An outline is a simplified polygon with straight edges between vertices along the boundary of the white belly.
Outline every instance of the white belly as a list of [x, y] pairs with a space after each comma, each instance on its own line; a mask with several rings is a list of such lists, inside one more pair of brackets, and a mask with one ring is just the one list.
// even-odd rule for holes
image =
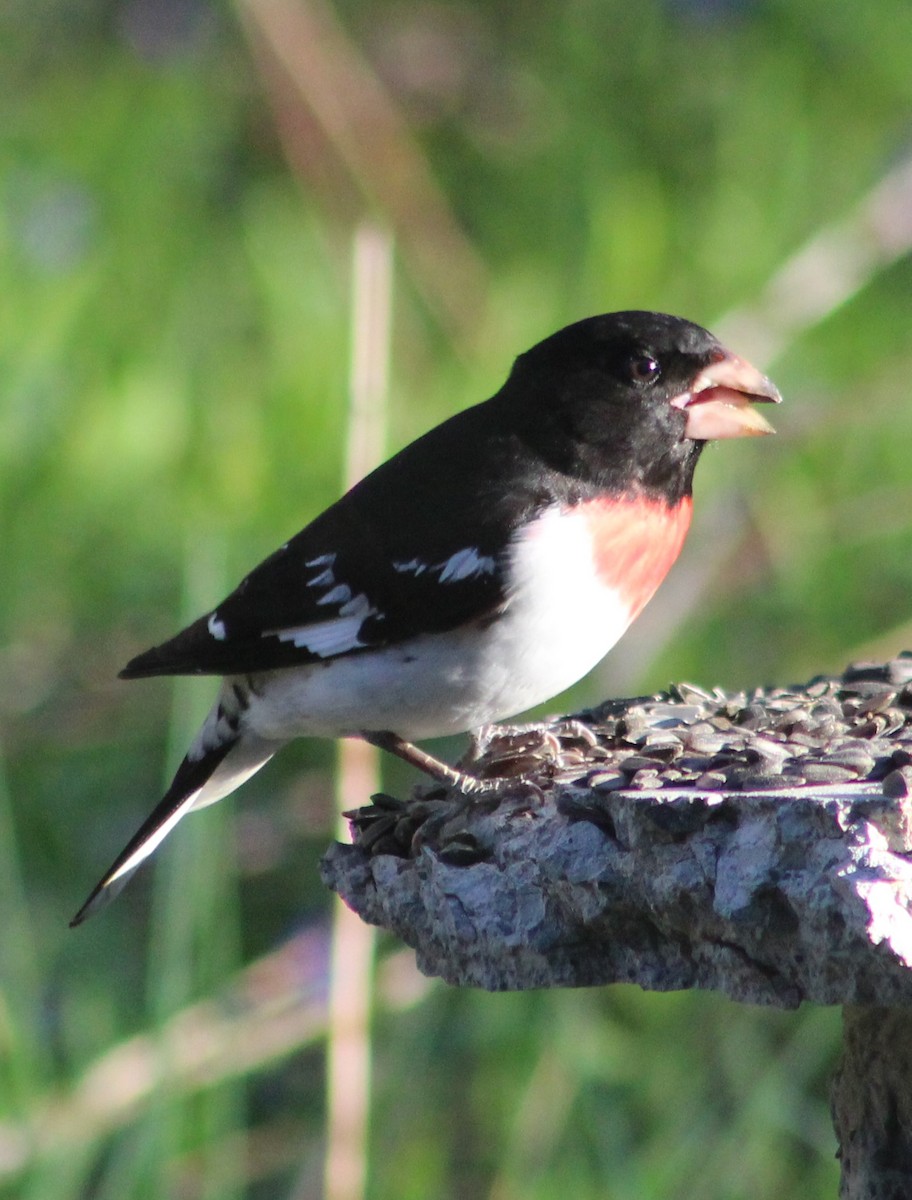
[[253, 677], [256, 687], [247, 716], [250, 728], [263, 737], [278, 740], [304, 735], [342, 736], [364, 730], [389, 730], [409, 740], [460, 732], [514, 715], [565, 690], [591, 670], [622, 635], [632, 618], [627, 604], [597, 577], [588, 531], [582, 518], [548, 512], [524, 532], [513, 548], [513, 589], [505, 612], [489, 625], [423, 636], [403, 645]]

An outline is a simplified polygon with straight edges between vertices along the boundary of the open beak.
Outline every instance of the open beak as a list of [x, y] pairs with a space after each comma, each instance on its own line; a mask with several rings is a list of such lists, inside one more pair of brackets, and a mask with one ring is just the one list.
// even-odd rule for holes
[[770, 434], [775, 430], [753, 406], [758, 403], [781, 403], [781, 396], [774, 384], [747, 361], [726, 352], [698, 374], [687, 391], [671, 399], [670, 404], [686, 412], [685, 436], [694, 440], [710, 440]]

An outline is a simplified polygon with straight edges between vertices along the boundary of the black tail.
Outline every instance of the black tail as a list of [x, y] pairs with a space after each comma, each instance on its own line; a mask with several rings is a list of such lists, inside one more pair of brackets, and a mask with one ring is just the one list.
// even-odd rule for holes
[[121, 891], [141, 864], [157, 847], [167, 834], [192, 806], [200, 791], [237, 741], [235, 737], [207, 751], [198, 761], [185, 757], [165, 795], [96, 886], [70, 923], [71, 928], [77, 926], [100, 910]]

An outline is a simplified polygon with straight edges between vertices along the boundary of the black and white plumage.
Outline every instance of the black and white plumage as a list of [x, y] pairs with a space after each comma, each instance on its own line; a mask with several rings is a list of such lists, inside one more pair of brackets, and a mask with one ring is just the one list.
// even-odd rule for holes
[[491, 399], [448, 419], [378, 468], [249, 574], [228, 598], [177, 636], [129, 662], [122, 677], [208, 673], [224, 677], [219, 697], [161, 802], [92, 893], [72, 923], [83, 921], [117, 891], [187, 811], [213, 803], [235, 789], [290, 739], [300, 736], [363, 736], [441, 778], [470, 787], [472, 782], [409, 744], [414, 739], [463, 731], [518, 713], [572, 686], [605, 655], [653, 593], [680, 550], [689, 524], [692, 475], [705, 440], [771, 432], [751, 403], [780, 399], [772, 383], [697, 325], [662, 314], [630, 312], [596, 317], [569, 326], [518, 358], [504, 387]]

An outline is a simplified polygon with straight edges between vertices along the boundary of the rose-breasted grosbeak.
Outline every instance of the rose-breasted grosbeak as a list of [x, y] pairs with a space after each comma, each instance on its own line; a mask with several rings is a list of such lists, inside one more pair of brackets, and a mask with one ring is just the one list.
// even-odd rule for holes
[[458, 732], [514, 715], [568, 688], [599, 662], [645, 605], [678, 555], [690, 522], [693, 471], [706, 441], [772, 432], [751, 403], [781, 399], [774, 385], [751, 365], [730, 353], [706, 329], [674, 316], [637, 311], [598, 316], [570, 325], [521, 355], [497, 395], [448, 419], [379, 467], [249, 574], [226, 600], [175, 637], [129, 662], [122, 677], [205, 673], [223, 677], [219, 696], [164, 797], [89, 897], [72, 923], [80, 923], [115, 893], [186, 813], [224, 797], [266, 763], [283, 744], [296, 736], [359, 736], [470, 792], [476, 782], [412, 746], [411, 740]]

